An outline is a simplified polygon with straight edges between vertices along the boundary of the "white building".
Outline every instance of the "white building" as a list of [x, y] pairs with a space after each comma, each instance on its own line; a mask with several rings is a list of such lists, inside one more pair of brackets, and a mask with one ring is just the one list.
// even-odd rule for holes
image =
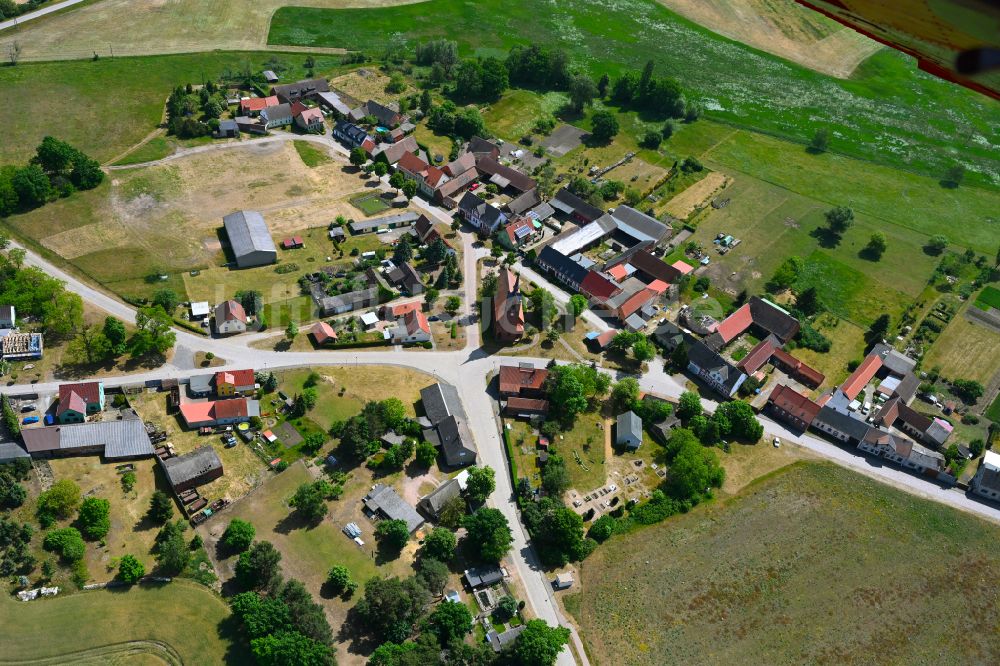
[[984, 455], [983, 459], [977, 472], [973, 478], [970, 485], [974, 492], [984, 497], [995, 500], [1000, 500], [1000, 454], [992, 451], [987, 451]]

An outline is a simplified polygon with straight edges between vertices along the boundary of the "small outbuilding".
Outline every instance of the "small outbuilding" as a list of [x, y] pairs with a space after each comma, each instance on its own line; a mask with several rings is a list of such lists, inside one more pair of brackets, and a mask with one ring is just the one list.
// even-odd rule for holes
[[223, 473], [222, 463], [212, 446], [206, 445], [184, 455], [160, 461], [163, 468], [175, 492], [181, 492], [210, 482], [221, 477]]
[[638, 449], [642, 442], [642, 420], [631, 410], [621, 414], [617, 418], [616, 436], [615, 439], [616, 445], [633, 451]]
[[552, 582], [552, 584], [554, 589], [559, 590], [567, 589], [573, 585], [574, 579], [572, 572], [558, 573]]

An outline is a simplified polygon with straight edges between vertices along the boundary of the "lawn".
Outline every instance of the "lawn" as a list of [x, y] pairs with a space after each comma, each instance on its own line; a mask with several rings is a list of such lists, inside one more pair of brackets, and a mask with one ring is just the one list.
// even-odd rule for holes
[[858, 325], [868, 325], [884, 312], [897, 321], [907, 299], [905, 295], [860, 273], [821, 250], [815, 250], [805, 258], [803, 273], [795, 287], [800, 290], [815, 286], [825, 308], [834, 314]]
[[[918, 498], [828, 463], [798, 463], [765, 477], [734, 498], [703, 507], [604, 544], [579, 567], [583, 593], [565, 599], [578, 622], [591, 660], [597, 663], [650, 664], [695, 662], [710, 663], [969, 663], [987, 661], [1000, 650], [1000, 638], [995, 631], [968, 631], [970, 619], [989, 627], [1000, 621], [996, 595], [991, 587], [970, 584], [970, 570], [985, 581], [1000, 575], [1000, 557], [994, 545], [1000, 536], [998, 527], [940, 504]], [[910, 562], [906, 575], [900, 575], [900, 562]], [[649, 632], [649, 622], [654, 621], [661, 631]]]
[[[166, 664], [245, 664], [252, 660], [242, 638], [231, 634], [230, 614], [226, 603], [209, 589], [190, 581], [176, 579], [171, 584], [135, 587], [127, 590], [95, 591], [24, 603], [4, 594], [0, 602], [0, 622], [5, 628], [3, 656], [6, 661], [21, 663], [43, 663]], [[54, 639], [53, 628], [57, 628], [58, 637]]]
[[314, 144], [310, 142], [301, 140], [295, 140], [293, 144], [300, 157], [305, 165], [311, 168], [325, 164], [332, 161], [327, 150], [318, 147]]
[[507, 93], [498, 101], [490, 105], [483, 113], [483, 118], [491, 131], [502, 138], [515, 143], [524, 135], [530, 134], [537, 120], [547, 117], [553, 117], [569, 101], [564, 93], [554, 92], [540, 94], [532, 91], [516, 89]]
[[[16, 110], [11, 107], [0, 109], [0, 123], [4, 128], [4, 141], [0, 143], [0, 164], [27, 161], [42, 138], [49, 134], [66, 141], [103, 162], [123, 153], [153, 131], [162, 120], [165, 99], [175, 86], [242, 70], [246, 66], [261, 70], [273, 53], [245, 51], [223, 52], [217, 52], [162, 56], [124, 57], [32, 63], [22, 62], [16, 67], [0, 67], [0, 86], [9, 98], [21, 100]], [[290, 81], [305, 77], [304, 53], [279, 54], [286, 61], [290, 68], [283, 74]], [[339, 57], [316, 56], [316, 76], [343, 70]], [[177, 26], [188, 26], [188, 18], [177, 18]], [[134, 8], [122, 8], [121, 18]], [[38, 95], [37, 90], [46, 90], [46, 95]], [[52, 117], [60, 118], [54, 126]], [[146, 19], [151, 13], [142, 12]]]
[[1000, 394], [998, 394], [989, 407], [984, 413], [985, 417], [996, 423], [1000, 423]]
[[[1000, 160], [995, 153], [996, 131], [990, 119], [996, 115], [996, 102], [917, 71], [913, 61], [895, 52], [881, 50], [860, 66], [850, 80], [835, 79], [734, 42], [684, 19], [651, 0], [625, 0], [610, 7], [602, 0], [586, 0], [554, 6], [541, 0], [487, 1], [471, 4], [458, 0], [439, 0], [390, 8], [359, 9], [281, 8], [273, 16], [268, 41], [274, 45], [327, 46], [381, 53], [389, 45], [411, 49], [421, 41], [441, 37], [457, 40], [464, 55], [502, 55], [513, 45], [535, 43], [566, 49], [571, 61], [596, 76], [606, 72], [613, 76], [625, 69], [639, 70], [650, 57], [662, 72], [676, 77], [693, 98], [700, 99], [713, 119], [806, 142], [818, 127], [829, 127], [834, 135], [833, 149], [855, 156], [917, 171], [939, 178], [956, 159], [968, 166], [971, 181], [1000, 184]], [[953, 139], [958, 133], [971, 138], [959, 149]], [[399, 30], [384, 30], [389, 21]]]
[[391, 205], [379, 191], [372, 193], [365, 193], [350, 200], [350, 203], [368, 217], [372, 216], [390, 209]]
[[942, 376], [951, 379], [958, 378], [976, 380], [985, 386], [989, 384], [1000, 369], [1000, 334], [984, 325], [970, 321], [966, 316], [963, 307], [951, 320], [924, 356], [921, 366], [926, 369], [938, 367]]
[[[414, 540], [399, 558], [382, 563], [376, 561], [372, 522], [364, 516], [360, 500], [372, 485], [372, 473], [362, 467], [350, 472], [343, 497], [330, 503], [331, 515], [315, 526], [303, 525], [287, 502], [299, 485], [313, 481], [315, 477], [301, 460], [272, 479], [257, 492], [235, 505], [217, 520], [208, 522], [200, 530], [209, 545], [214, 542], [233, 518], [247, 520], [256, 527], [256, 539], [270, 541], [283, 555], [281, 566], [286, 577], [301, 580], [326, 611], [331, 626], [337, 630], [345, 621], [347, 612], [362, 595], [360, 589], [349, 602], [323, 594], [322, 587], [329, 569], [335, 564], [345, 565], [350, 571], [352, 579], [362, 583], [376, 574], [404, 576], [413, 573], [409, 565], [416, 545]], [[340, 531], [348, 522], [355, 522], [361, 529], [365, 547], [360, 547]], [[228, 556], [219, 563], [222, 571], [232, 571], [236, 557]], [[347, 641], [338, 645], [342, 664], [347, 657]], [[393, 478], [384, 478], [380, 482], [392, 484]]]
[[851, 361], [863, 358], [865, 349], [864, 328], [830, 314], [819, 315], [813, 325], [816, 329], [831, 341], [831, 348], [829, 352], [822, 353], [803, 348], [793, 349], [792, 354], [813, 368], [823, 373], [826, 378], [823, 387], [840, 385], [848, 375], [847, 364]]
[[155, 137], [133, 150], [129, 152], [123, 157], [115, 162], [115, 166], [122, 166], [139, 164], [161, 159], [174, 153], [175, 145], [170, 138], [161, 135]]

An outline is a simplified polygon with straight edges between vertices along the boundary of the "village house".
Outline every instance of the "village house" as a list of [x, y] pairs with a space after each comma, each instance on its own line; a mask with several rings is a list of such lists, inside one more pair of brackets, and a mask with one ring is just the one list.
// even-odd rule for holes
[[240, 370], [230, 370], [217, 372], [214, 376], [215, 392], [220, 397], [233, 397], [245, 394], [251, 394], [255, 392], [256, 388], [256, 383], [254, 371], [250, 369], [244, 369]]
[[291, 111], [293, 119], [297, 127], [304, 131], [310, 132], [325, 133], [325, 127], [322, 113], [318, 107], [308, 107], [297, 101], [291, 105]]
[[616, 427], [615, 442], [616, 446], [630, 451], [634, 451], [640, 448], [642, 441], [642, 419], [631, 410], [618, 415], [616, 422]]
[[520, 275], [515, 273], [508, 268], [501, 268], [499, 272], [496, 291], [493, 302], [493, 323], [492, 328], [494, 338], [501, 342], [510, 342], [520, 339], [524, 334], [525, 318], [520, 287]]
[[290, 103], [301, 100], [315, 98], [320, 93], [326, 93], [330, 90], [328, 81], [323, 78], [315, 78], [292, 83], [272, 86], [270, 94], [277, 97], [282, 103]]
[[69, 384], [60, 384], [58, 403], [55, 413], [56, 418], [60, 424], [77, 423], [84, 423], [88, 415], [103, 411], [105, 404], [105, 397], [103, 381]]
[[186, 454], [166, 459], [160, 459], [160, 464], [175, 493], [179, 493], [211, 482], [223, 476], [223, 464], [212, 446], [204, 445]]
[[393, 229], [411, 226], [419, 217], [418, 213], [411, 211], [375, 218], [364, 220], [358, 220], [350, 222], [348, 226], [352, 235], [358, 235], [368, 233], [372, 233], [380, 229]]
[[239, 138], [240, 134], [240, 128], [238, 123], [232, 119], [223, 119], [219, 121], [219, 126], [215, 131], [213, 136], [216, 138]]
[[477, 456], [473, 439], [467, 423], [467, 418], [455, 387], [449, 384], [437, 383], [421, 389], [421, 401], [429, 426], [423, 429], [423, 439], [430, 442], [440, 449], [448, 467], [460, 467], [474, 464]]
[[582, 224], [587, 224], [592, 222], [604, 215], [604, 211], [597, 207], [590, 204], [571, 192], [568, 188], [564, 187], [558, 191], [550, 203], [555, 210], [562, 213], [567, 216], [575, 222]]
[[945, 460], [944, 455], [926, 448], [910, 440], [876, 428], [870, 428], [858, 445], [859, 449], [884, 458], [920, 474], [944, 481], [954, 482], [954, 477], [948, 477], [945, 472]]
[[250, 117], [257, 117], [265, 109], [277, 105], [281, 103], [276, 96], [273, 95], [262, 98], [256, 97], [245, 97], [240, 100], [240, 112], [241, 116]]
[[192, 429], [209, 426], [230, 425], [249, 421], [251, 417], [260, 417], [259, 401], [240, 397], [213, 401], [193, 402], [181, 403], [180, 408], [180, 414], [187, 427]]
[[466, 192], [459, 203], [459, 211], [464, 220], [476, 229], [481, 236], [490, 236], [503, 224], [507, 223], [507, 216], [497, 208], [487, 203], [472, 192]]
[[544, 385], [549, 373], [548, 369], [542, 368], [536, 368], [531, 362], [521, 362], [516, 365], [500, 365], [498, 378], [499, 388], [499, 394], [501, 398], [519, 397], [526, 398], [540, 398], [545, 396]]
[[985, 451], [980, 466], [970, 483], [971, 490], [979, 495], [994, 500], [1000, 500], [1000, 454], [992, 451]]
[[276, 249], [263, 216], [258, 211], [243, 210], [226, 215], [223, 219], [225, 230], [235, 262], [238, 268], [246, 268], [266, 265], [275, 263], [277, 259]]
[[544, 235], [541, 224], [526, 217], [518, 217], [507, 224], [497, 236], [498, 240], [502, 246], [509, 250], [516, 250], [522, 247], [538, 240]]
[[727, 398], [732, 397], [746, 379], [747, 375], [732, 365], [723, 357], [708, 347], [701, 341], [697, 341], [688, 348], [688, 370], [706, 382], [711, 388]]
[[337, 295], [321, 296], [314, 295], [314, 300], [319, 310], [320, 316], [325, 317], [375, 306], [379, 300], [379, 292], [378, 287], [369, 287], [364, 289]]
[[363, 499], [363, 505], [366, 513], [375, 520], [403, 520], [407, 525], [408, 530], [412, 533], [421, 527], [425, 521], [415, 509], [401, 498], [391, 486], [376, 484], [372, 489]]
[[382, 104], [373, 100], [368, 100], [366, 103], [350, 111], [349, 118], [352, 122], [359, 123], [363, 121], [369, 116], [373, 117], [378, 125], [390, 130], [400, 125], [406, 117], [400, 114], [398, 110]]
[[558, 251], [551, 245], [546, 245], [539, 253], [536, 259], [537, 266], [544, 272], [549, 274], [572, 291], [579, 291], [582, 283], [589, 273], [589, 269]]
[[315, 93], [314, 97], [318, 104], [334, 113], [334, 117], [338, 119], [346, 118], [350, 112], [350, 106], [345, 103], [339, 93], [332, 91], [323, 91]]
[[444, 482], [431, 492], [419, 500], [417, 508], [430, 518], [434, 520], [438, 519], [443, 508], [449, 501], [461, 496], [461, 490], [460, 483], [456, 478], [451, 478]]
[[406, 179], [416, 182], [418, 186], [418, 191], [428, 198], [433, 198], [438, 188], [446, 182], [449, 178], [442, 169], [429, 164], [419, 157], [411, 153], [405, 153], [396, 164], [396, 169], [402, 173]]
[[317, 322], [312, 327], [310, 332], [317, 346], [322, 346], [337, 342], [338, 336], [335, 330], [327, 322]]
[[291, 125], [293, 121], [292, 106], [286, 103], [265, 107], [259, 115], [266, 129], [270, 129], [276, 127], [285, 127]]
[[373, 138], [362, 128], [345, 120], [338, 120], [334, 126], [332, 133], [334, 137], [349, 149], [361, 147], [370, 154], [375, 149], [376, 144]]
[[234, 300], [228, 300], [217, 305], [214, 311], [214, 324], [217, 335], [224, 336], [239, 334], [247, 331], [247, 317], [243, 306], [238, 302]]
[[388, 280], [403, 293], [410, 296], [417, 295], [424, 292], [425, 288], [420, 275], [410, 263], [406, 262], [393, 268], [387, 275]]
[[420, 148], [413, 136], [407, 136], [403, 140], [393, 143], [379, 143], [370, 153], [372, 159], [386, 163], [389, 167], [394, 167], [405, 154], [410, 153], [414, 154], [419, 152]]
[[784, 345], [799, 332], [799, 322], [785, 310], [765, 299], [755, 296], [715, 327], [714, 331], [704, 340], [705, 344], [715, 351], [719, 351], [733, 340], [748, 330], [752, 331], [759, 339], [763, 339], [769, 335], [773, 335]]
[[820, 405], [785, 385], [780, 384], [773, 389], [768, 398], [768, 407], [772, 415], [795, 428], [804, 432], [810, 427], [821, 409]]
[[406, 311], [398, 321], [396, 326], [392, 332], [392, 337], [395, 344], [411, 344], [429, 342], [432, 336], [429, 323], [424, 313], [417, 309]]

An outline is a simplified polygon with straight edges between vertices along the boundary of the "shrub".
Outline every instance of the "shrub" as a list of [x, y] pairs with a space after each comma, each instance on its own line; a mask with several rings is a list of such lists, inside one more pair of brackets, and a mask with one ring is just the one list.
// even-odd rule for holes
[[43, 546], [46, 550], [58, 553], [65, 562], [75, 562], [82, 559], [85, 553], [85, 544], [79, 531], [73, 526], [50, 531], [44, 538]]
[[143, 564], [136, 558], [130, 554], [126, 554], [120, 559], [118, 578], [122, 581], [129, 584], [134, 584], [145, 575], [145, 569]]
[[240, 519], [232, 519], [223, 534], [221, 540], [223, 544], [233, 552], [239, 553], [248, 549], [252, 543], [255, 535], [255, 527], [250, 523]]
[[110, 529], [110, 521], [109, 517], [110, 505], [108, 500], [89, 496], [81, 505], [79, 515], [79, 521], [83, 534], [90, 540], [97, 540], [106, 536]]

